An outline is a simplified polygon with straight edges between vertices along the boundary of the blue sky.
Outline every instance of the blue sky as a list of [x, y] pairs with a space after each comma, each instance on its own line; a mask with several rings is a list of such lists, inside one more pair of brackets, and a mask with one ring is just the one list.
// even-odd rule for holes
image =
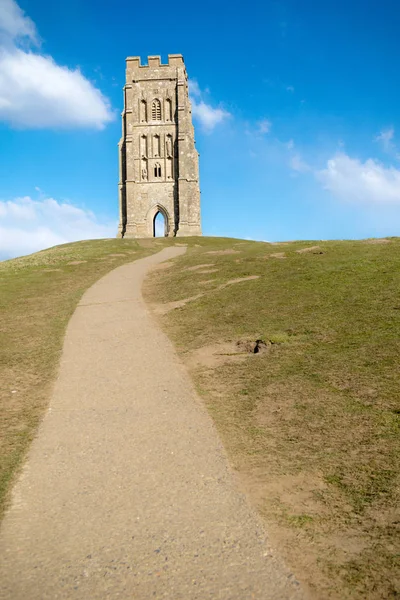
[[315, 2], [310, 0], [256, 1], [251, 4], [242, 1], [164, 2], [141, 3], [133, 1], [73, 0], [62, 3], [39, 0], [0, 0], [0, 258], [20, 255], [50, 245], [90, 237], [114, 236], [118, 217], [117, 192], [118, 166], [117, 144], [120, 138], [125, 59], [127, 55], [146, 55], [183, 53], [192, 85], [193, 116], [200, 159], [203, 234], [270, 240], [360, 238], [400, 234], [400, 80], [398, 73], [400, 54], [400, 5], [393, 0], [363, 0]]

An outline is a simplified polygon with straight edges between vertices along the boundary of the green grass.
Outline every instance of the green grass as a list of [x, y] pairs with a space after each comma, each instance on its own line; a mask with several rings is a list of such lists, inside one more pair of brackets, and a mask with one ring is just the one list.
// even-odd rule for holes
[[[189, 247], [187, 254], [175, 262], [175, 268], [154, 272], [146, 284], [147, 299], [167, 304], [203, 292], [203, 296], [159, 318], [184, 360], [191, 364], [193, 378], [218, 428], [232, 460], [259, 511], [265, 516], [277, 545], [297, 572], [316, 592], [318, 598], [394, 598], [400, 596], [399, 575], [400, 538], [399, 533], [400, 303], [400, 239], [392, 238], [388, 243], [352, 242], [300, 242], [277, 245], [205, 237]], [[265, 354], [250, 355], [244, 361], [195, 367], [189, 360], [195, 351], [215, 344], [260, 339], [270, 343]], [[260, 278], [222, 287], [225, 281], [257, 274]], [[205, 274], [186, 268], [211, 263], [216, 271]], [[317, 244], [323, 254], [296, 251]], [[236, 249], [236, 254], [207, 254], [222, 249]], [[284, 252], [285, 259], [269, 256]]]

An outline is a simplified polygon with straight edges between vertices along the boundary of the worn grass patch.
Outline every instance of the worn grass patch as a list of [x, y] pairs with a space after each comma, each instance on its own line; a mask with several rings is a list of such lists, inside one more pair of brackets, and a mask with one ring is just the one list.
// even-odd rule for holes
[[[168, 270], [153, 272], [146, 284], [145, 293], [150, 302], [176, 303], [176, 308], [158, 317], [189, 367], [248, 493], [267, 522], [276, 543], [296, 573], [315, 590], [317, 598], [396, 598], [400, 595], [399, 570], [399, 456], [400, 380], [398, 374], [400, 354], [400, 240], [394, 237], [381, 244], [370, 241], [350, 242], [303, 242], [272, 245], [234, 240], [202, 238]], [[251, 352], [242, 360], [223, 360], [215, 350], [218, 360], [210, 359], [210, 349], [263, 340], [268, 350], [257, 354]], [[201, 272], [212, 256], [213, 267], [207, 273], [207, 287]], [[197, 299], [179, 305], [180, 300], [199, 295]], [[232, 280], [243, 280], [234, 285], [223, 285]], [[200, 361], [203, 348], [208, 360]]]
[[144, 249], [140, 241], [109, 239], [83, 242], [63, 245], [28, 256], [0, 263], [0, 309], [1, 313], [0, 332], [1, 337], [0, 350], [0, 513], [4, 510], [11, 484], [37, 428], [48, 402], [61, 351], [66, 325], [84, 291], [107, 272], [123, 263], [132, 261], [159, 250], [160, 246], [174, 242], [166, 240], [149, 241]]

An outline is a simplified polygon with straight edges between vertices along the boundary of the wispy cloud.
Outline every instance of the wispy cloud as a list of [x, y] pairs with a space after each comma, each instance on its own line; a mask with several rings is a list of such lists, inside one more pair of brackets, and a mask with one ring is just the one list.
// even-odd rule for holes
[[200, 98], [202, 94], [199, 85], [197, 81], [193, 79], [190, 79], [188, 83], [189, 85], [189, 94], [191, 95], [192, 99], [193, 97]]
[[28, 196], [7, 201], [0, 201], [0, 261], [38, 251], [59, 244], [86, 239], [115, 237], [117, 223], [111, 222], [100, 223], [92, 212], [67, 203], [60, 202], [52, 198], [46, 198], [39, 201]]
[[294, 171], [298, 173], [305, 173], [311, 171], [311, 166], [303, 159], [299, 153], [295, 153], [295, 154], [291, 156], [289, 162], [290, 168]]
[[37, 47], [39, 43], [39, 37], [34, 22], [26, 16], [14, 0], [0, 0], [0, 119], [16, 127], [31, 128], [48, 128], [55, 127], [62, 128], [85, 127], [101, 129], [114, 118], [109, 102], [103, 95], [79, 70], [58, 65], [51, 57], [32, 50], [32, 46]]
[[390, 128], [383, 130], [375, 137], [375, 141], [381, 143], [382, 146], [385, 152], [390, 152], [395, 149], [393, 141], [394, 135], [394, 129], [395, 128], [391, 127]]
[[214, 108], [210, 105], [202, 101], [198, 102], [192, 100], [192, 109], [193, 115], [200, 123], [206, 131], [210, 132], [214, 129], [216, 125], [227, 119], [232, 115], [223, 109], [219, 108]]
[[257, 123], [259, 133], [263, 134], [267, 134], [270, 132], [272, 125], [271, 121], [267, 119], [263, 119]]
[[316, 172], [316, 177], [331, 194], [341, 200], [373, 204], [400, 203], [400, 170], [393, 167], [386, 167], [376, 160], [370, 158], [363, 162], [358, 159], [353, 158], [343, 153], [338, 153], [327, 162], [326, 168]]
[[19, 40], [26, 38], [35, 45], [39, 45], [39, 37], [34, 23], [23, 11], [14, 0], [1, 0], [0, 9], [0, 39], [4, 44], [8, 41]]
[[286, 87], [286, 91], [291, 92], [289, 93], [294, 93], [295, 90], [293, 86], [291, 85], [290, 85]]
[[204, 100], [204, 95], [196, 80], [189, 80], [189, 90], [192, 107], [193, 116], [200, 124], [205, 131], [210, 133], [219, 124], [232, 116], [230, 113], [221, 107], [214, 107]]
[[284, 148], [286, 148], [288, 152], [289, 156], [289, 161], [288, 163], [291, 170], [297, 174], [304, 173], [311, 171], [312, 167], [308, 164], [301, 154], [297, 149], [295, 151], [295, 143], [293, 139], [291, 139], [287, 142], [283, 143]]

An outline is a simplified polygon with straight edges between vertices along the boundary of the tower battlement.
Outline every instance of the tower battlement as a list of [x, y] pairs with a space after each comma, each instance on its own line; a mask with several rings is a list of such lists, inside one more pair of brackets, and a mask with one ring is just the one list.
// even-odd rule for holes
[[162, 63], [159, 55], [152, 56], [148, 56], [147, 60], [147, 64], [141, 64], [141, 56], [128, 57], [126, 58], [127, 66], [131, 68], [131, 69], [138, 68], [144, 69], [151, 68], [167, 67], [182, 66], [184, 65], [184, 60], [182, 54], [168, 54], [168, 63]]

